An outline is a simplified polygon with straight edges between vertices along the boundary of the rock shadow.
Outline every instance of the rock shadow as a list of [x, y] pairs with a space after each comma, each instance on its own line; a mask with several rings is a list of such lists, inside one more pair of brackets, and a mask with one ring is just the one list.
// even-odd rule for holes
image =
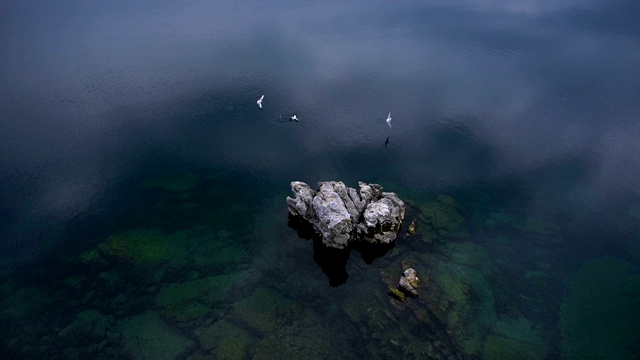
[[353, 249], [358, 252], [363, 260], [367, 265], [371, 265], [375, 260], [384, 256], [392, 249], [396, 246], [395, 242], [388, 244], [377, 244], [359, 243], [354, 245]]
[[315, 230], [312, 224], [299, 217], [289, 214], [288, 221], [288, 225], [291, 229], [295, 230], [298, 237], [313, 241], [313, 259], [325, 274], [329, 280], [329, 284], [333, 287], [337, 287], [345, 283], [350, 275], [346, 270], [346, 265], [350, 257], [351, 250], [353, 250], [359, 253], [362, 259], [367, 265], [371, 265], [376, 259], [383, 257], [392, 249], [397, 245], [395, 243], [387, 244], [379, 244], [359, 243], [351, 245], [344, 249], [337, 249], [328, 247], [323, 244], [322, 238]]
[[313, 259], [318, 265], [327, 277], [331, 286], [336, 287], [346, 283], [349, 275], [346, 270], [346, 265], [350, 256], [350, 249], [337, 249], [326, 247], [322, 242], [322, 238], [315, 230], [311, 224], [297, 216], [289, 214], [288, 221], [288, 226], [297, 232], [298, 237], [308, 240], [312, 240], [313, 244]]
[[321, 242], [321, 237], [317, 234], [312, 224], [308, 222], [299, 216], [295, 216], [289, 213], [287, 226], [292, 229], [296, 231], [296, 233], [301, 239], [311, 240], [320, 239]]
[[332, 287], [337, 287], [345, 283], [349, 276], [346, 270], [346, 265], [350, 256], [350, 252], [349, 249], [336, 249], [327, 247], [323, 244], [321, 239], [315, 239], [313, 242], [314, 260], [325, 274], [328, 277], [329, 283]]

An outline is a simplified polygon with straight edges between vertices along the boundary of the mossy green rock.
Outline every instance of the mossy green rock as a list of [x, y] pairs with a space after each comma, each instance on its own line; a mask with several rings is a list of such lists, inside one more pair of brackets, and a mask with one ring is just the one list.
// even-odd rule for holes
[[235, 303], [233, 309], [233, 313], [246, 324], [264, 333], [271, 331], [278, 326], [278, 322], [294, 315], [299, 308], [299, 305], [293, 301], [284, 297], [276, 290], [269, 288], [259, 288], [248, 297]]
[[203, 348], [210, 351], [213, 356], [217, 359], [228, 360], [244, 359], [247, 354], [248, 347], [255, 339], [247, 332], [223, 319], [216, 322], [203, 331], [199, 338], [200, 343]]
[[452, 236], [457, 237], [464, 237], [463, 226], [465, 222], [463, 215], [461, 214], [462, 208], [452, 197], [440, 194], [436, 197], [436, 201], [432, 200], [419, 204], [422, 220], [431, 225], [437, 236], [444, 237]]
[[638, 337], [640, 333], [640, 296], [632, 296], [638, 292], [633, 287], [640, 285], [636, 280], [640, 270], [627, 262], [611, 256], [605, 256], [586, 262], [571, 281], [568, 299], [562, 308], [561, 321], [563, 340], [561, 346], [563, 359], [607, 359], [626, 360], [637, 359], [640, 352]]
[[123, 351], [128, 358], [146, 360], [173, 360], [182, 356], [193, 350], [196, 344], [191, 340], [182, 336], [162, 321], [159, 315], [155, 312], [148, 312], [143, 314], [131, 317], [124, 320], [119, 323], [118, 328], [122, 334], [124, 341]]
[[511, 319], [504, 317], [493, 325], [493, 333], [486, 339], [483, 351], [483, 358], [486, 360], [514, 359], [531, 360], [542, 360], [547, 358], [549, 347], [538, 333], [533, 327], [531, 322], [524, 318]]
[[394, 298], [398, 300], [402, 301], [406, 300], [406, 295], [400, 290], [396, 288], [389, 288], [388, 291], [389, 295]]
[[467, 355], [475, 356], [482, 352], [484, 336], [497, 319], [494, 307], [494, 300], [493, 295], [485, 278], [474, 269], [439, 262], [432, 267], [427, 275], [430, 281], [427, 291], [422, 292], [431, 312], [447, 327], [447, 332], [451, 335]]
[[213, 311], [215, 305], [225, 299], [228, 295], [235, 281], [239, 281], [239, 277], [235, 277], [231, 275], [219, 275], [200, 279], [171, 284], [164, 287], [155, 298], [156, 302], [161, 308], [163, 316], [171, 322], [180, 325], [185, 325], [190, 322], [201, 320]]
[[84, 251], [78, 255], [78, 261], [84, 265], [90, 267], [103, 266], [108, 264], [108, 262], [101, 254], [98, 249], [94, 248], [89, 250]]
[[134, 266], [156, 265], [167, 262], [173, 257], [177, 257], [181, 254], [182, 250], [177, 244], [178, 240], [162, 232], [153, 230], [137, 230], [116, 234], [111, 236], [104, 242], [99, 245], [99, 249], [110, 259], [115, 262], [127, 265]]
[[86, 310], [81, 312], [76, 316], [75, 321], [68, 326], [61, 330], [58, 334], [59, 337], [64, 338], [68, 341], [90, 341], [93, 339], [105, 340], [109, 336], [108, 332], [113, 332], [113, 325], [115, 321], [114, 317], [110, 315], [104, 315], [98, 311], [94, 310]]
[[483, 360], [507, 360], [511, 359], [516, 360], [540, 360], [545, 359], [538, 356], [539, 351], [531, 344], [514, 339], [495, 335], [490, 335], [487, 339], [483, 351]]
[[[344, 336], [337, 334], [343, 334], [339, 326], [332, 326], [326, 317], [308, 309], [297, 309], [294, 316], [284, 316], [276, 321], [276, 325], [262, 337], [251, 345], [251, 360], [290, 359], [320, 360], [327, 359], [349, 359], [355, 357], [346, 355], [346, 350], [353, 347]], [[279, 312], [279, 316], [284, 315]]]
[[235, 242], [231, 240], [219, 241], [221, 240], [214, 240], [203, 242], [193, 253], [194, 264], [199, 268], [202, 267], [221, 267], [223, 268], [237, 264], [244, 260], [246, 255], [244, 249]]

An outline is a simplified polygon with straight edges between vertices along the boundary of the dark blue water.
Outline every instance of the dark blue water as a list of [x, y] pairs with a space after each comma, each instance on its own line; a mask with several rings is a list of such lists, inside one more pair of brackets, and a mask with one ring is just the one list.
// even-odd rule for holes
[[[350, 2], [124, 2], [23, 2], [0, 4], [0, 319], [0, 351], [4, 358], [99, 359], [390, 358], [481, 359], [637, 359], [640, 355], [640, 67], [640, 5], [633, 1]], [[400, 237], [395, 247], [379, 252], [361, 249], [338, 253], [324, 251], [312, 235], [289, 221], [285, 200], [295, 179], [314, 185], [325, 180], [378, 183], [408, 202], [406, 223], [417, 218], [417, 234]], [[410, 265], [422, 280], [418, 298], [399, 301], [387, 294]], [[391, 128], [384, 122], [389, 111], [393, 119]], [[255, 102], [264, 93], [263, 109]], [[301, 122], [287, 120], [295, 113]]]

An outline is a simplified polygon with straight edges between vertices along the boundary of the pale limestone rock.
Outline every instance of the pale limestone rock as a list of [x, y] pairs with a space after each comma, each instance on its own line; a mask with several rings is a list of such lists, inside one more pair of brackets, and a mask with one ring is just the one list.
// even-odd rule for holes
[[335, 181], [319, 182], [317, 191], [312, 190], [306, 183], [295, 181], [290, 184], [296, 198], [287, 197], [288, 210], [292, 215], [301, 217], [313, 225], [316, 231], [322, 235], [323, 243], [329, 247], [341, 249], [346, 247], [352, 241], [363, 241], [375, 244], [386, 244], [393, 243], [397, 238], [404, 216], [404, 202], [398, 198], [396, 194], [391, 192], [382, 192], [382, 185], [359, 182], [359, 191], [345, 186], [343, 182]]

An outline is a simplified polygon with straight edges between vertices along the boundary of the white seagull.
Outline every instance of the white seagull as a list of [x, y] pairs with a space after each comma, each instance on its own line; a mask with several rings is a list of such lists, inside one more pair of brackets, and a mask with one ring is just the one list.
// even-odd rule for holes
[[291, 120], [295, 120], [293, 121], [299, 122], [299, 120], [296, 115], [294, 115], [290, 117]]
[[264, 98], [264, 95], [262, 95], [257, 101], [258, 106], [261, 108], [262, 108], [262, 102]]
[[386, 120], [386, 122], [389, 126], [391, 129], [391, 121], [392, 119], [390, 115], [390, 111]]

